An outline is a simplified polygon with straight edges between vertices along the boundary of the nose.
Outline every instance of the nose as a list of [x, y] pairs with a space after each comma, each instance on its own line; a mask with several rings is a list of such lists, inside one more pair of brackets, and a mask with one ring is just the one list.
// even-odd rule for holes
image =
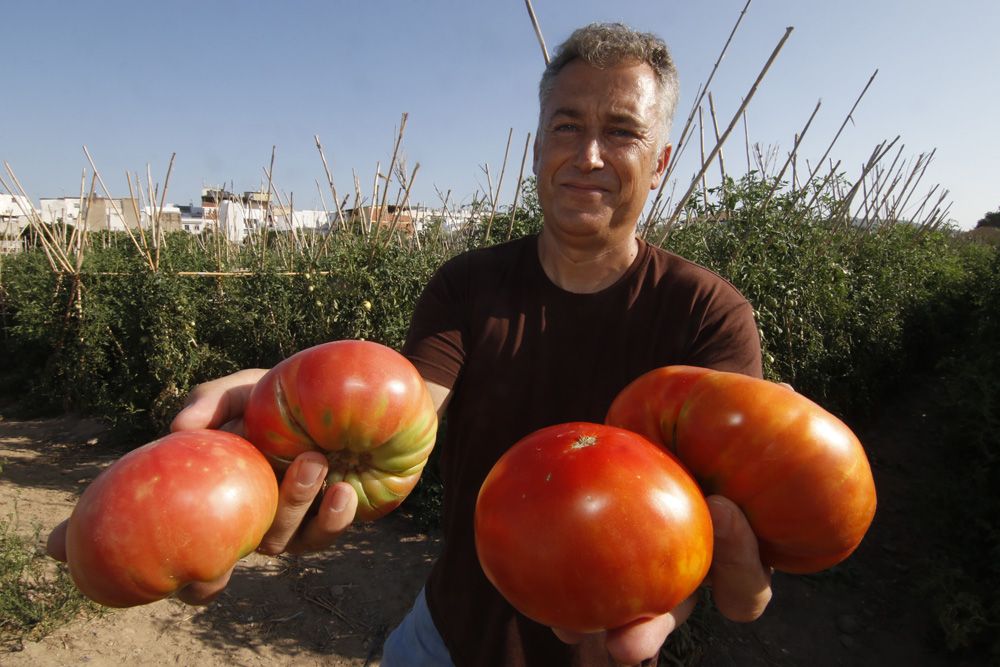
[[578, 169], [582, 172], [587, 172], [604, 167], [602, 146], [599, 137], [585, 134], [581, 136], [575, 162]]

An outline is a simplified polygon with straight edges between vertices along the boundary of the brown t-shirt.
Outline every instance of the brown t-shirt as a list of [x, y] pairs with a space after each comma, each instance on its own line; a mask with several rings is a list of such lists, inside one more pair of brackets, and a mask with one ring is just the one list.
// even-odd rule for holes
[[445, 263], [431, 279], [416, 307], [404, 352], [427, 380], [453, 389], [440, 461], [444, 487], [443, 528], [446, 542], [426, 585], [430, 611], [456, 665], [478, 667], [494, 665], [608, 665], [608, 655], [595, 643], [570, 648], [545, 628], [516, 613], [484, 577], [475, 552], [473, 529], [474, 506], [481, 483], [500, 455], [522, 437], [542, 427], [570, 421], [602, 422], [613, 398], [629, 381], [652, 369], [673, 364], [695, 365], [761, 376], [760, 341], [751, 306], [730, 283], [710, 271], [673, 254], [640, 241], [638, 257], [614, 285], [592, 295], [565, 292], [548, 279], [538, 259], [537, 237], [532, 236], [497, 246], [468, 252]]

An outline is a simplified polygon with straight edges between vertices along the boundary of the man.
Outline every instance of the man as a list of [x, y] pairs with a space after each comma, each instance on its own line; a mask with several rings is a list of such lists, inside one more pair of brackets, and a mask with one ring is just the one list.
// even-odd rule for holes
[[[448, 429], [440, 460], [445, 490], [443, 551], [412, 611], [386, 642], [383, 665], [606, 665], [609, 658], [630, 665], [654, 657], [668, 634], [692, 613], [694, 597], [668, 614], [588, 637], [541, 626], [516, 613], [485, 579], [475, 554], [472, 523], [476, 493], [487, 472], [506, 448], [537, 428], [567, 421], [601, 421], [615, 393], [643, 372], [667, 364], [689, 364], [760, 376], [760, 347], [751, 307], [731, 285], [713, 273], [636, 239], [636, 225], [649, 193], [662, 179], [672, 151], [667, 139], [677, 93], [676, 73], [665, 45], [658, 38], [615, 25], [592, 25], [574, 32], [547, 68], [540, 84], [540, 114], [533, 163], [544, 221], [540, 235], [462, 255], [446, 263], [433, 277], [417, 305], [404, 351], [425, 379], [440, 413], [448, 416]], [[271, 554], [327, 548], [352, 520], [357, 501], [352, 488], [341, 483], [326, 490], [317, 516], [304, 520], [306, 511], [322, 487], [327, 462], [316, 452], [298, 457], [282, 481], [279, 514], [259, 550]], [[709, 498], [717, 538], [710, 578], [719, 611], [735, 620], [753, 620], [770, 599], [770, 573], [759, 561], [756, 541], [742, 513], [726, 498]], [[246, 397], [263, 370], [248, 370], [198, 387], [171, 428], [238, 427]], [[205, 602], [224, 588], [223, 580], [189, 587], [180, 596], [191, 602]]]

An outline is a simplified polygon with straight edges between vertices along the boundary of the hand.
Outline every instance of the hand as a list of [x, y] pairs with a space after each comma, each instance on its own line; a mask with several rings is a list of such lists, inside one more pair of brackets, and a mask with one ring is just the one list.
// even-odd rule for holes
[[[634, 665], [655, 656], [670, 633], [685, 622], [696, 606], [698, 595], [696, 592], [670, 612], [661, 616], [639, 620], [625, 626], [603, 632], [601, 638], [609, 655], [617, 664]], [[560, 640], [569, 644], [581, 643], [589, 635], [553, 628], [553, 631]]]
[[[305, 452], [294, 459], [282, 476], [276, 517], [258, 548], [260, 552], [271, 555], [317, 551], [328, 548], [353, 520], [357, 505], [357, 494], [349, 484], [343, 482], [330, 486], [323, 494], [316, 514], [307, 520], [308, 511], [324, 488], [328, 466], [326, 458], [320, 452]], [[216, 428], [244, 435], [243, 414], [254, 386], [267, 371], [263, 369], [246, 369], [230, 375], [198, 385], [189, 395], [186, 405], [176, 416], [171, 424], [172, 431], [200, 428]], [[219, 589], [226, 584], [222, 580]]]
[[[188, 604], [197, 605], [204, 605], [209, 603], [223, 591], [229, 580], [233, 570], [231, 569], [218, 579], [210, 582], [194, 582], [178, 590], [176, 594], [177, 598]], [[69, 520], [67, 519], [56, 526], [47, 538], [46, 549], [48, 556], [63, 562], [67, 562], [66, 543], [66, 534]]]
[[[305, 452], [294, 459], [282, 476], [276, 517], [257, 550], [274, 556], [284, 552], [299, 553], [327, 549], [353, 520], [357, 504], [357, 494], [349, 484], [343, 482], [330, 486], [323, 495], [317, 514], [305, 522], [307, 512], [323, 489], [328, 469], [327, 459], [320, 452]], [[267, 371], [263, 369], [246, 369], [230, 375], [198, 385], [189, 395], [186, 405], [175, 417], [171, 424], [172, 431], [202, 428], [216, 428], [244, 435], [243, 414], [254, 386]]]
[[244, 437], [243, 414], [253, 388], [268, 370], [264, 369], [245, 369], [224, 377], [198, 385], [188, 395], [185, 405], [174, 418], [170, 426], [171, 432], [196, 429], [216, 429], [231, 432]]
[[[721, 496], [710, 496], [707, 500], [713, 522], [714, 538], [714, 556], [706, 583], [710, 584], [714, 602], [722, 614], [731, 620], [739, 622], [748, 622], [760, 617], [771, 598], [771, 569], [761, 564], [756, 537], [741, 510], [731, 501]], [[617, 663], [630, 665], [654, 657], [671, 632], [685, 622], [695, 608], [698, 595], [697, 592], [672, 611], [662, 616], [637, 621], [625, 626], [602, 633], [602, 639], [609, 654]], [[553, 628], [554, 633], [564, 642], [574, 644], [583, 641], [588, 635]]]
[[[315, 514], [307, 519], [307, 513], [324, 488], [328, 466], [326, 458], [320, 452], [305, 452], [294, 459], [282, 476], [277, 511], [271, 526], [258, 547], [258, 551], [270, 555], [318, 551], [328, 548], [353, 520], [357, 506], [357, 495], [353, 487], [343, 482], [331, 485], [323, 494]], [[251, 392], [256, 383], [267, 371], [263, 369], [246, 369], [230, 375], [198, 385], [189, 395], [186, 405], [175, 417], [169, 428], [174, 431], [208, 428], [228, 431], [243, 436], [243, 414]], [[208, 604], [224, 590], [232, 573], [232, 569], [214, 581], [192, 583], [177, 591], [177, 597], [188, 604]], [[64, 521], [52, 531], [47, 542], [47, 553], [58, 560], [66, 561], [66, 528], [68, 522]]]
[[732, 621], [745, 622], [753, 621], [763, 613], [771, 599], [772, 593], [770, 585], [772, 570], [761, 562], [757, 540], [744, 514], [735, 503], [719, 495], [707, 497], [707, 503], [712, 516], [714, 536], [714, 554], [707, 581], [711, 585], [713, 600], [720, 612]]

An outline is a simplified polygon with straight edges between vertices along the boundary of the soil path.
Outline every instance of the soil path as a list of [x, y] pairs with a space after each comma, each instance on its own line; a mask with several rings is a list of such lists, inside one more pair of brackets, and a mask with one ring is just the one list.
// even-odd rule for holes
[[[208, 607], [192, 607], [171, 599], [124, 610], [110, 610], [95, 617], [78, 619], [37, 642], [26, 642], [20, 651], [0, 654], [0, 664], [11, 667], [61, 665], [196, 665], [209, 667], [225, 665], [356, 666], [375, 664], [387, 629], [394, 627], [410, 607], [438, 551], [439, 539], [421, 532], [406, 514], [400, 511], [374, 524], [354, 526], [329, 553], [299, 557], [268, 557], [255, 553], [242, 560], [224, 594]], [[102, 428], [96, 422], [69, 418], [0, 422], [0, 516], [12, 516], [18, 532], [28, 535], [40, 529], [39, 549], [51, 528], [69, 516], [76, 499], [89, 482], [119, 455], [99, 445]]]
[[[439, 548], [439, 538], [422, 533], [403, 510], [375, 524], [353, 527], [334, 551], [306, 557], [272, 558], [254, 554], [242, 562], [224, 596], [207, 607], [193, 608], [172, 600], [77, 620], [37, 642], [26, 642], [20, 651], [0, 655], [3, 665], [253, 665], [377, 665], [382, 640], [410, 606]], [[961, 664], [937, 650], [932, 620], [915, 587], [931, 535], [927, 535], [916, 512], [922, 480], [935, 474], [935, 454], [926, 420], [931, 393], [915, 389], [888, 407], [860, 432], [872, 460], [879, 496], [879, 508], [873, 528], [855, 556], [828, 573], [809, 577], [775, 576], [773, 602], [761, 620], [744, 626], [729, 622], [710, 609], [698, 612], [691, 622], [693, 629], [674, 638], [672, 648], [691, 662], [712, 667], [884, 665], [932, 666]], [[0, 516], [14, 515], [19, 530], [29, 535], [36, 526], [43, 536], [70, 513], [76, 497], [96, 474], [118, 456], [98, 443], [103, 429], [93, 421], [65, 418], [42, 420], [0, 420]]]

